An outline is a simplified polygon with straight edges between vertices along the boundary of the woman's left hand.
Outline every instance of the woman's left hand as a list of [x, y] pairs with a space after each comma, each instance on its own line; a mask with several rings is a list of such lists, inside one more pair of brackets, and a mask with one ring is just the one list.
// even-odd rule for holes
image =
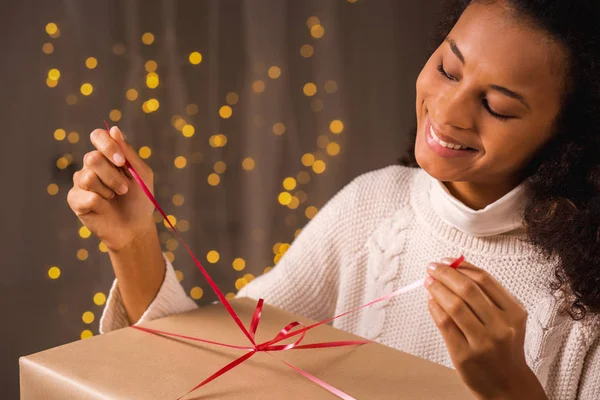
[[463, 380], [477, 399], [547, 399], [542, 386], [525, 361], [524, 346], [527, 312], [517, 299], [488, 273], [467, 262], [463, 262], [456, 270], [448, 267], [455, 259], [445, 259], [440, 263], [431, 263], [427, 269], [428, 275], [425, 285], [430, 295], [428, 305], [432, 317], [442, 334], [454, 365]]

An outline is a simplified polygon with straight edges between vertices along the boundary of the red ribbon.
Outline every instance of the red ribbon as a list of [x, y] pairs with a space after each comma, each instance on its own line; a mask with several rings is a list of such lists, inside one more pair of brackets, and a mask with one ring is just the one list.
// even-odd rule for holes
[[[234, 321], [249, 340], [252, 346], [239, 346], [168, 332], [146, 328], [139, 326], [133, 326], [133, 328], [150, 333], [196, 341], [214, 345], [247, 351], [247, 353], [236, 359], [213, 374], [181, 396], [177, 400], [182, 398], [226, 373], [250, 358], [258, 352], [265, 352], [280, 351], [304, 349], [311, 349], [339, 347], [361, 345], [371, 342], [367, 340], [355, 341], [340, 341], [317, 343], [304, 345], [300, 344], [306, 336], [306, 332], [319, 326], [351, 313], [410, 291], [423, 285], [424, 279], [415, 282], [361, 306], [322, 321], [306, 326], [296, 320], [283, 328], [273, 339], [259, 344], [255, 343], [255, 335], [261, 318], [264, 300], [259, 299], [248, 329], [244, 325], [220, 289], [193, 253], [169, 219], [137, 172], [127, 160], [125, 166], [161, 215], [189, 254], [215, 293]], [[303, 370], [281, 360], [281, 362], [331, 393], [345, 400], [356, 400], [351, 396], [325, 382]], [[283, 340], [300, 335], [296, 341], [290, 344], [278, 344]], [[464, 260], [464, 256], [460, 256], [450, 267], [457, 268]], [[104, 121], [106, 128], [110, 130], [108, 123]], [[302, 328], [293, 331], [297, 326]]]

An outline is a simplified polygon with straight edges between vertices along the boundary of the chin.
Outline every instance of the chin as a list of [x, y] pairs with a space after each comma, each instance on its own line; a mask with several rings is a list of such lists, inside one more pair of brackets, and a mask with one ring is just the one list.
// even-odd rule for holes
[[415, 148], [415, 158], [419, 166], [432, 177], [435, 179], [443, 182], [463, 180], [460, 173], [455, 170], [455, 166], [451, 164], [444, 159], [434, 154], [429, 148], [422, 137], [421, 133], [419, 132], [416, 139]]

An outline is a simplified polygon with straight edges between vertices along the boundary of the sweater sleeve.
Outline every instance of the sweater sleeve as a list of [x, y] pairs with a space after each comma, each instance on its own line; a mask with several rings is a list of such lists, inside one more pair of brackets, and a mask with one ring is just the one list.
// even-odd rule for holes
[[[160, 318], [168, 315], [180, 313], [197, 308], [196, 304], [192, 299], [187, 296], [176, 275], [173, 267], [169, 260], [165, 257], [166, 267], [165, 278], [154, 300], [135, 325], [151, 320]], [[119, 289], [117, 280], [115, 279], [111, 288], [107, 302], [100, 321], [100, 333], [104, 333], [129, 326], [130, 325], [125, 307], [124, 307]]]
[[577, 398], [579, 400], [593, 400], [600, 399], [600, 334], [598, 334], [590, 346], [586, 355], [580, 380]]
[[313, 319], [320, 320], [333, 316], [338, 295], [338, 285], [340, 267], [343, 262], [343, 257], [348, 254], [349, 240], [352, 234], [349, 222], [355, 210], [353, 209], [356, 198], [357, 184], [355, 180], [335, 195], [304, 228], [276, 266], [269, 272], [257, 278], [240, 290], [237, 297], [263, 298], [267, 303]]

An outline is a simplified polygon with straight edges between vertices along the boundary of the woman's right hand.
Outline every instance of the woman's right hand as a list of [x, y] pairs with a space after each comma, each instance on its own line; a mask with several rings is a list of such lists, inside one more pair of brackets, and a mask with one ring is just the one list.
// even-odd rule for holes
[[153, 193], [153, 171], [139, 156], [135, 150], [127, 143], [118, 127], [114, 127], [109, 131], [97, 129], [90, 134], [91, 141], [96, 149], [88, 153], [84, 156], [82, 169], [76, 172], [73, 177], [74, 185], [68, 194], [67, 200], [71, 208], [83, 224], [105, 244], [112, 251], [119, 251], [147, 233], [156, 231], [152, 215], [154, 207], [145, 194], [124, 166], [127, 159]]

